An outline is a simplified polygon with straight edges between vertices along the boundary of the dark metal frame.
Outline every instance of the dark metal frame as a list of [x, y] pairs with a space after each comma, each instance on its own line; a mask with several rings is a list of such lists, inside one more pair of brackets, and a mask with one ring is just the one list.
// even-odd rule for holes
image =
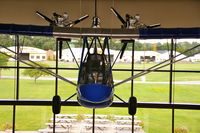
[[[174, 89], [172, 84], [173, 78], [173, 73], [178, 72], [199, 73], [200, 73], [200, 71], [186, 70], [173, 70], [173, 64], [170, 65], [170, 70], [157, 70], [154, 72], [169, 72], [170, 76], [169, 85], [169, 103], [153, 102], [138, 102], [137, 107], [140, 108], [147, 108], [168, 109], [172, 109], [172, 133], [174, 133], [174, 115], [175, 109], [181, 109], [196, 110], [200, 110], [200, 104], [179, 103], [174, 103], [173, 98], [173, 91]], [[16, 62], [16, 66], [1, 66], [0, 68], [12, 68], [16, 69], [16, 78], [17, 76], [16, 83], [16, 88], [15, 99], [0, 99], [0, 106], [2, 105], [13, 106], [13, 133], [15, 132], [16, 106], [51, 106], [52, 104], [52, 100], [27, 100], [19, 99], [19, 77], [20, 77], [19, 73], [20, 69], [29, 69], [33, 67], [23, 67], [19, 66], [19, 61]], [[56, 56], [56, 66], [47, 68], [48, 69], [54, 69], [56, 70], [56, 74], [58, 74], [58, 70], [80, 70], [77, 68], [66, 68], [58, 67], [58, 52], [60, 41], [64, 41], [56, 38], [56, 51], [57, 49]], [[133, 43], [132, 52], [132, 64], [131, 69], [113, 69], [113, 71], [127, 71], [131, 72], [131, 77], [134, 73], [134, 71], [143, 71], [143, 69], [134, 69], [134, 45]], [[80, 106], [77, 101], [70, 100], [70, 101], [63, 100], [61, 103], [62, 106]], [[123, 102], [115, 102], [110, 106], [113, 107], [120, 107], [127, 108], [129, 104], [125, 101]], [[17, 35], [15, 36], [15, 40], [16, 52], [18, 53], [16, 56], [20, 55], [19, 54], [19, 36]], [[172, 39], [171, 42], [171, 53], [170, 57], [173, 57], [173, 51], [176, 46], [174, 46], [174, 39]], [[55, 95], [57, 95], [58, 91], [58, 78], [55, 78]], [[95, 110], [93, 110], [93, 131], [94, 133], [95, 115]], [[133, 91], [134, 85], [132, 79], [131, 86], [131, 96], [133, 96]], [[53, 132], [55, 132], [55, 115], [53, 115], [53, 121], [54, 125]], [[134, 116], [132, 120], [134, 121]], [[134, 130], [131, 131], [134, 132]]]
[[[196, 110], [200, 110], [200, 104], [182, 103], [176, 103], [158, 102], [138, 102], [137, 105], [138, 108], [151, 108], [160, 109], [158, 108], [165, 109], [181, 109]], [[51, 106], [52, 104], [52, 100], [36, 100], [32, 99], [30, 100], [22, 99], [18, 100], [8, 99], [1, 99], [0, 101], [0, 105], [4, 105], [9, 106], [13, 105], [22, 106]], [[64, 101], [66, 100], [62, 100], [61, 105], [64, 106], [80, 106], [77, 101], [71, 100], [67, 102]], [[128, 107], [128, 103], [119, 102], [115, 101], [110, 107], [120, 107], [124, 108]]]

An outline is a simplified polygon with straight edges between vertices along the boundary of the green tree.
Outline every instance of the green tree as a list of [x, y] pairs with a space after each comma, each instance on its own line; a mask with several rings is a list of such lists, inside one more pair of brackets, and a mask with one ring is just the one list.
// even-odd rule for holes
[[[0, 66], [2, 67], [3, 66], [7, 66], [9, 59], [10, 58], [0, 53]], [[0, 79], [1, 77], [1, 73], [3, 69], [8, 69], [6, 68], [0, 68]]]
[[[44, 76], [50, 75], [49, 74], [44, 72], [37, 69], [25, 69], [22, 74], [26, 76], [28, 76], [32, 78], [34, 78], [35, 84], [36, 82], [36, 81], [39, 77]], [[50, 66], [44, 63], [36, 62], [38, 64], [43, 67], [48, 67]], [[30, 64], [37, 67], [35, 64], [32, 63]]]
[[3, 34], [1, 35], [0, 36], [0, 45], [2, 45], [6, 47], [9, 47], [14, 45], [14, 40], [13, 36], [9, 35], [5, 35]]

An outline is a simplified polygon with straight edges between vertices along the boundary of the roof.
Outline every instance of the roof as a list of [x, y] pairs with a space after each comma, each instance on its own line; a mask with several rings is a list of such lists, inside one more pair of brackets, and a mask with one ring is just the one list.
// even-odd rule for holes
[[[34, 53], [32, 54], [36, 53], [41, 54], [43, 54], [41, 53], [46, 54], [47, 51], [37, 48], [24, 46], [25, 47], [20, 47], [20, 53]], [[15, 51], [15, 46], [11, 46], [13, 47], [9, 47], [7, 48], [13, 51]], [[5, 52], [7, 52], [9, 51], [4, 48], [0, 49]]]

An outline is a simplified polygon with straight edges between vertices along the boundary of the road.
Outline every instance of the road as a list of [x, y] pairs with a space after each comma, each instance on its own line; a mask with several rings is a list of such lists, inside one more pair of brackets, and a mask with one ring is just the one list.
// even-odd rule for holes
[[[196, 85], [200, 85], [200, 81], [176, 81], [171, 83], [176, 84], [185, 84]], [[143, 81], [134, 81], [134, 83], [147, 84], [169, 84], [169, 82], [157, 82]], [[39, 80], [55, 80], [55, 78], [41, 77], [39, 78], [37, 79]], [[16, 79], [16, 77], [10, 76], [2, 76], [1, 79]], [[20, 77], [20, 79], [28, 79], [32, 80], [35, 78], [25, 77]], [[69, 80], [77, 82], [77, 79], [75, 78], [66, 78]], [[114, 80], [115, 83], [120, 82], [120, 80]], [[127, 82], [130, 83], [130, 82], [131, 81]]]

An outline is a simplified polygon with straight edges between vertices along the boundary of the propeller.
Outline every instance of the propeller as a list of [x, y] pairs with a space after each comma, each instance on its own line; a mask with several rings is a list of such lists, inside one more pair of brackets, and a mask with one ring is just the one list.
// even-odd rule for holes
[[[56, 20], [53, 20], [49, 18], [43, 14], [38, 11], [36, 11], [36, 14], [45, 20], [50, 23], [50, 26], [58, 26], [60, 25], [56, 23], [58, 23], [58, 18], [62, 17], [60, 18], [64, 17], [63, 16], [54, 12], [53, 15]], [[72, 27], [74, 25], [79, 23], [89, 17], [89, 15], [86, 15], [74, 21], [67, 23], [69, 24], [64, 25], [64, 23], [60, 23], [62, 24], [62, 27]]]
[[147, 28], [153, 28], [161, 26], [161, 24], [159, 22], [158, 24], [148, 25]]
[[89, 17], [89, 15], [85, 15], [80, 18], [76, 20], [69, 23], [70, 24], [64, 25], [67, 27], [72, 27], [74, 25], [79, 23]]
[[55, 22], [51, 19], [44, 15], [38, 11], [36, 11], [36, 14], [45, 20], [51, 24], [49, 25], [55, 25]]
[[112, 7], [111, 6], [111, 10], [114, 14], [119, 19], [123, 25], [122, 25], [123, 27], [122, 28], [134, 29], [135, 27], [135, 29], [142, 28], [152, 28], [159, 27], [161, 24], [160, 23], [151, 25], [146, 25], [140, 22], [139, 17], [138, 19], [139, 15], [137, 14], [134, 16], [132, 16], [128, 14], [125, 15], [125, 20], [121, 17], [119, 13]]
[[112, 7], [111, 8], [112, 13], [113, 12], [116, 17], [117, 15], [117, 17], [121, 22], [123, 25], [126, 25], [126, 22], [116, 10]]

